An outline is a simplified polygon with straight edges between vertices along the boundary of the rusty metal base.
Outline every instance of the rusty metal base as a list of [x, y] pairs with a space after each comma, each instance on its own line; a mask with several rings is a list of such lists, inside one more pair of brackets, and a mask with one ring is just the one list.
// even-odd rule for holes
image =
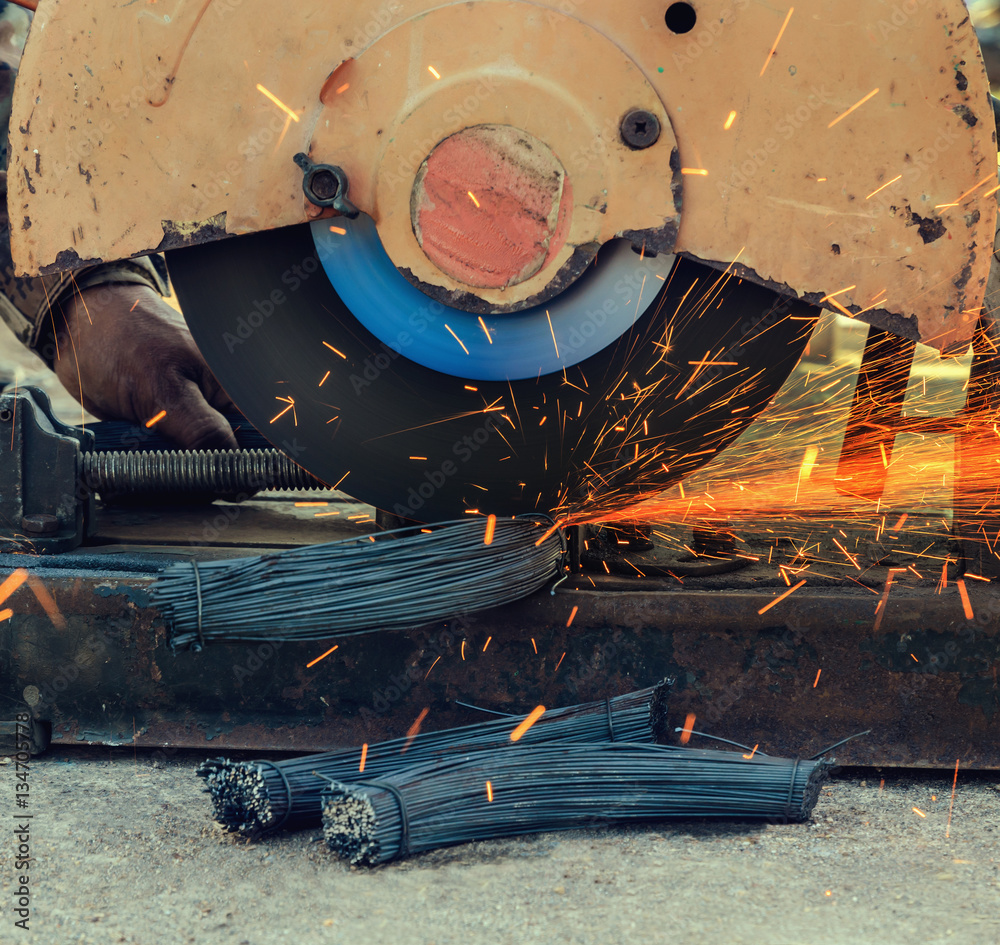
[[426, 706], [425, 729], [467, 724], [480, 717], [454, 700], [516, 713], [540, 704], [555, 706], [621, 693], [669, 675], [677, 678], [672, 722], [681, 727], [688, 713], [696, 715], [696, 728], [785, 755], [808, 756], [845, 736], [870, 727], [871, 734], [837, 749], [839, 763], [867, 765], [950, 766], [1000, 768], [1000, 632], [1000, 588], [974, 581], [968, 588], [976, 619], [968, 622], [954, 585], [936, 594], [933, 586], [894, 586], [877, 632], [872, 626], [878, 596], [861, 587], [802, 588], [763, 614], [757, 612], [786, 588], [758, 586], [752, 571], [743, 573], [740, 587], [700, 590], [673, 582], [646, 581], [640, 590], [620, 590], [622, 579], [575, 579], [583, 589], [565, 589], [419, 631], [363, 635], [348, 640], [310, 670], [305, 665], [327, 649], [322, 643], [207, 647], [202, 653], [170, 653], [159, 614], [148, 604], [149, 573], [80, 570], [39, 571], [68, 624], [58, 629], [34, 596], [21, 590], [12, 601], [16, 615], [0, 625], [0, 671], [5, 719], [28, 707], [33, 718], [51, 726], [52, 742], [228, 749], [317, 750], [360, 744], [403, 734]]

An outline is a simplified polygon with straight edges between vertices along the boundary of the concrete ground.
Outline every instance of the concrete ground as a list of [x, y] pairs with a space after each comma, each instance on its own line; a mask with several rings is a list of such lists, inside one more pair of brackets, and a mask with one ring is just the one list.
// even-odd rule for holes
[[[250, 844], [216, 828], [194, 768], [205, 752], [133, 752], [120, 749], [58, 749], [30, 762], [30, 932], [13, 926], [16, 876], [6, 840], [0, 867], [0, 943], [174, 945], [178, 943], [391, 943], [395, 945], [466, 945], [470, 943], [717, 943], [721, 945], [890, 945], [906, 942], [993, 945], [1000, 939], [1000, 774], [960, 772], [949, 826], [952, 776], [893, 770], [843, 772], [824, 789], [811, 823], [800, 825], [689, 822], [539, 835], [449, 848], [376, 869], [351, 869], [332, 857], [311, 830]], [[16, 764], [0, 764], [4, 820], [13, 824]]]

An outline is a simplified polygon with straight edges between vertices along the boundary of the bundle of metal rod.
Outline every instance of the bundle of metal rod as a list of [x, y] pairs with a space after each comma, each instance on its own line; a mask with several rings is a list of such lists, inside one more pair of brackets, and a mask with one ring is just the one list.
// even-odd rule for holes
[[316, 754], [280, 762], [260, 761], [233, 762], [223, 758], [205, 761], [197, 769], [212, 800], [214, 818], [224, 829], [251, 837], [277, 828], [298, 829], [320, 825], [322, 808], [321, 793], [330, 780], [341, 781], [356, 777], [381, 778], [409, 767], [472, 750], [519, 746], [554, 740], [565, 742], [647, 742], [652, 738], [662, 737], [666, 703], [673, 680], [666, 680], [658, 685], [609, 699], [546, 711], [513, 742], [510, 736], [527, 716], [508, 716], [468, 726], [421, 734], [347, 750]]
[[246, 559], [178, 563], [167, 568], [153, 586], [152, 597], [171, 629], [171, 646], [198, 648], [208, 642], [240, 642], [317, 640], [386, 629], [408, 629], [509, 602], [533, 593], [559, 574], [565, 547], [561, 534], [545, 516], [523, 516], [508, 519], [480, 518], [449, 522], [426, 529], [412, 527]]
[[623, 743], [582, 745], [550, 743], [511, 751], [480, 751], [434, 764], [412, 767], [382, 779], [330, 783], [323, 794], [323, 834], [330, 850], [356, 865], [374, 865], [414, 853], [469, 841], [537, 832], [678, 818], [731, 817], [801, 821], [809, 818], [831, 762], [793, 760], [718, 751]]

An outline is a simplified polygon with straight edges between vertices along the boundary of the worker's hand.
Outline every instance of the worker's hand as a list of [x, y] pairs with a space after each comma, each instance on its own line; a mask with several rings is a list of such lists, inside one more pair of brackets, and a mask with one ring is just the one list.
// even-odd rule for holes
[[232, 404], [210, 372], [181, 317], [150, 287], [128, 284], [110, 284], [85, 289], [63, 305], [65, 323], [57, 328], [59, 356], [54, 369], [63, 386], [91, 413], [101, 419], [119, 419], [142, 425], [164, 410], [167, 415], [157, 422], [156, 429], [185, 449], [236, 449], [237, 443], [229, 425], [219, 411], [232, 408]]

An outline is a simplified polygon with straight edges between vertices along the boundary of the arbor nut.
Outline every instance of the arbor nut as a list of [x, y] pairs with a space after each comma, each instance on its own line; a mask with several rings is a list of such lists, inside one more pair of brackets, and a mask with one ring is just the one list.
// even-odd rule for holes
[[22, 529], [26, 534], [37, 535], [52, 535], [57, 533], [59, 529], [59, 523], [58, 518], [54, 515], [41, 513], [35, 514], [24, 515], [21, 520]]
[[654, 114], [644, 109], [631, 109], [624, 117], [621, 122], [620, 131], [622, 139], [627, 146], [635, 151], [647, 148], [656, 143], [661, 132], [660, 122]]
[[331, 200], [337, 197], [341, 189], [339, 181], [331, 171], [323, 169], [318, 169], [312, 175], [308, 184], [314, 194], [321, 200]]

